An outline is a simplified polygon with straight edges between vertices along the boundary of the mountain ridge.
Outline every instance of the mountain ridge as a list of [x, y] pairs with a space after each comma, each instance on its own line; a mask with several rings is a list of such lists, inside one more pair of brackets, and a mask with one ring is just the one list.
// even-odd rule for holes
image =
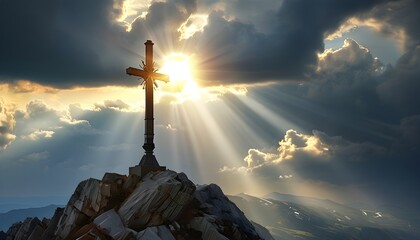
[[0, 230], [6, 231], [12, 224], [16, 222], [23, 221], [28, 217], [33, 217], [31, 218], [37, 217], [41, 219], [44, 218], [50, 218], [53, 216], [55, 209], [63, 206], [51, 204], [50, 205], [42, 207], [34, 208], [27, 208], [10, 210], [10, 211], [4, 213], [0, 213]]
[[[420, 239], [420, 234], [414, 226], [410, 226], [410, 222], [396, 217], [386, 212], [381, 212], [365, 210], [355, 209], [333, 201], [313, 198], [302, 197], [285, 194], [268, 194], [260, 198], [241, 193], [233, 196], [228, 196], [245, 214], [251, 220], [257, 222], [267, 228], [275, 239], [305, 239], [309, 240], [334, 239], [352, 240], [375, 239], [387, 240], [396, 239], [406, 240], [407, 239]], [[309, 202], [309, 204], [304, 204], [304, 202]], [[273, 199], [276, 195], [277, 199]], [[267, 196], [271, 198], [264, 198]]]

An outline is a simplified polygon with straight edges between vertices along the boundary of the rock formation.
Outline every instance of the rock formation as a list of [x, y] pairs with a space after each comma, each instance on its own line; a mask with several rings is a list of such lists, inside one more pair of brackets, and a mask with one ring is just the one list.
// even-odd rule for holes
[[197, 186], [190, 181], [185, 174], [169, 170], [165, 171], [151, 172], [141, 178], [136, 175], [127, 176], [111, 173], [106, 173], [102, 180], [89, 179], [80, 183], [71, 197], [65, 209], [58, 208], [51, 220], [40, 220], [36, 218], [29, 218], [22, 222], [13, 225], [2, 238], [9, 240], [39, 239], [46, 240], [50, 239], [61, 240], [73, 239], [86, 240], [90, 239], [101, 240], [109, 239], [122, 240], [134, 239], [141, 240], [173, 240], [186, 239], [220, 240], [229, 239], [246, 240], [273, 239], [267, 230], [261, 226], [251, 222], [246, 218], [241, 210], [225, 196], [220, 188], [215, 184]]

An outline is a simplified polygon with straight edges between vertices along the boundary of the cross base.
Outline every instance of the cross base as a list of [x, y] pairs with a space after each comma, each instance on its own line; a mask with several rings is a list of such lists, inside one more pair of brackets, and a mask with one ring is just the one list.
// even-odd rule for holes
[[154, 171], [165, 171], [167, 167], [163, 166], [159, 166], [155, 156], [151, 153], [146, 153], [142, 158], [139, 164], [139, 165], [132, 167], [129, 168], [129, 175], [137, 175], [142, 178], [143, 177], [148, 173]]
[[146, 166], [136, 165], [138, 166], [130, 167], [129, 170], [129, 175], [136, 175], [142, 178], [147, 174], [150, 172], [163, 171], [167, 170], [165, 166]]

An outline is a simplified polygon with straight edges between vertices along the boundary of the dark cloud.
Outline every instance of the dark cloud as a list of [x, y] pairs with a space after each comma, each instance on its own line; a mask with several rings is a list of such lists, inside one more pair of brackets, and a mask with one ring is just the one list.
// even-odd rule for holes
[[384, 80], [382, 84], [378, 86], [378, 92], [383, 100], [401, 111], [403, 115], [407, 116], [419, 113], [420, 106], [420, 102], [415, 100], [418, 96], [420, 89], [420, 45], [412, 49], [411, 49], [400, 58], [395, 66], [389, 69], [383, 76]]
[[[402, 118], [398, 129], [399, 135], [395, 139], [393, 147], [393, 152], [395, 153], [396, 157], [400, 157], [407, 158], [411, 159], [411, 156], [416, 156], [420, 153], [420, 149], [418, 147], [420, 143], [420, 114], [415, 115]], [[414, 157], [411, 161], [417, 161]]]
[[19, 79], [25, 79], [48, 85], [59, 87], [106, 85], [128, 85], [139, 84], [135, 81], [129, 81], [125, 74], [125, 68], [131, 64], [139, 62], [139, 54], [143, 54], [144, 47], [143, 43], [147, 38], [160, 39], [163, 43], [166, 36], [160, 34], [170, 29], [175, 32], [180, 23], [186, 19], [194, 8], [194, 1], [169, 1], [165, 3], [154, 3], [150, 9], [150, 13], [146, 19], [138, 19], [130, 33], [126, 32], [123, 27], [116, 22], [115, 18], [121, 14], [121, 2], [95, 0], [88, 2], [80, 0], [72, 1], [57, 1], [43, 0], [36, 3], [22, 0], [12, 1], [2, 1], [2, 6], [0, 10], [0, 26], [1, 30], [0, 47], [0, 81], [13, 81]]
[[317, 61], [317, 52], [322, 52], [324, 48], [324, 37], [327, 32], [333, 31], [350, 16], [371, 9], [378, 1], [347, 1], [346, 3], [334, 1], [289, 1], [285, 0], [276, 12], [272, 12], [274, 21], [270, 22], [272, 32], [265, 34], [257, 31], [253, 25], [240, 22], [236, 20], [229, 21], [225, 19], [223, 12], [215, 12], [209, 16], [209, 23], [202, 34], [194, 36], [200, 39], [199, 48], [204, 63], [199, 67], [204, 71], [203, 75], [212, 81], [219, 83], [263, 81], [282, 79], [290, 80], [297, 79], [304, 79], [306, 74]]
[[405, 51], [409, 51], [420, 44], [420, 31], [417, 23], [420, 22], [420, 14], [418, 14], [420, 7], [420, 2], [416, 0], [400, 0], [398, 1], [388, 1], [387, 3], [375, 6], [370, 12], [361, 15], [362, 19], [374, 19], [378, 21], [377, 25], [382, 33], [396, 39], [402, 40], [404, 49]]
[[276, 13], [281, 6], [284, 1], [280, 0], [261, 0], [257, 1], [251, 0], [232, 0], [224, 3], [225, 7], [225, 14], [229, 20], [229, 18], [233, 18], [237, 21], [246, 24], [250, 24], [254, 26], [256, 31], [268, 34], [272, 33], [276, 30], [273, 26], [273, 23], [277, 21]]
[[[339, 49], [334, 51], [330, 50], [325, 51], [321, 56], [318, 62], [316, 70], [311, 76], [312, 80], [308, 85], [306, 97], [311, 100], [329, 107], [333, 109], [345, 109], [345, 111], [364, 115], [365, 116], [378, 116], [378, 111], [383, 107], [378, 95], [375, 90], [381, 82], [380, 77], [384, 70], [384, 67], [379, 59], [373, 57], [367, 49], [350, 39], [346, 39], [343, 46]], [[372, 112], [376, 108], [377, 110]]]
[[[154, 39], [163, 52], [170, 50], [185, 50], [199, 54], [202, 61], [201, 68], [208, 83], [223, 83], [269, 80], [281, 78], [303, 78], [308, 68], [316, 62], [316, 53], [323, 50], [323, 40], [326, 32], [333, 31], [348, 17], [354, 14], [368, 10], [381, 1], [364, 1], [356, 0], [344, 3], [328, 0], [314, 2], [285, 0], [281, 5], [269, 2], [254, 17], [262, 21], [255, 25], [244, 17], [246, 13], [245, 8], [235, 10], [235, 4], [244, 7], [252, 3], [229, 3], [226, 12], [212, 12], [209, 17], [209, 23], [202, 34], [197, 34], [193, 39], [179, 42], [177, 29], [188, 17], [199, 9], [195, 0], [176, 0], [152, 3], [146, 19], [139, 18], [133, 23], [131, 32], [126, 32], [115, 20], [121, 13], [123, 3], [109, 0], [88, 2], [80, 0], [70, 2], [44, 0], [34, 3], [19, 0], [4, 2], [0, 14], [1, 39], [0, 76], [3, 81], [26, 79], [53, 86], [66, 87], [81, 85], [132, 85], [138, 82], [126, 80], [124, 69], [129, 65], [139, 61], [145, 39]], [[237, 20], [227, 21], [224, 16], [237, 15]], [[261, 32], [261, 26], [267, 27]]]
[[415, 145], [419, 146], [416, 144], [420, 142], [420, 115], [415, 115], [402, 119], [401, 124], [401, 128], [403, 137], [408, 141], [412, 143], [416, 143]]
[[[111, 23], [110, 15], [112, 11], [112, 1], [93, 1], [88, 3], [83, 1], [57, 1], [43, 0], [36, 3], [19, 0], [17, 1], [3, 1], [0, 15], [0, 22], [2, 31], [0, 49], [2, 53], [0, 60], [0, 74], [3, 79], [28, 79], [50, 85], [63, 86], [69, 86], [82, 84], [89, 85], [89, 81], [105, 81], [105, 77], [109, 78], [109, 69], [113, 68], [112, 64], [103, 63], [103, 53], [108, 51], [103, 39], [109, 38]], [[115, 78], [115, 74], [110, 76]]]

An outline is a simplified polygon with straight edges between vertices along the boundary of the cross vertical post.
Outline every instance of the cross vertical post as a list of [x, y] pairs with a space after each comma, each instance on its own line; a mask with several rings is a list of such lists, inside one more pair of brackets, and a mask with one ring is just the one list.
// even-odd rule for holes
[[[145, 154], [142, 158], [140, 164], [141, 165], [159, 166], [159, 165], [153, 153], [155, 146], [154, 141], [154, 123], [153, 94], [154, 96], [153, 87], [153, 83], [154, 79], [149, 76], [145, 80], [145, 129], [144, 142], [143, 149], [145, 150]], [[154, 72], [153, 65], [153, 45], [154, 45], [152, 41], [148, 40], [145, 44], [146, 62], [146, 67], [148, 72]]]
[[141, 177], [151, 171], [162, 171], [167, 168], [160, 166], [155, 157], [153, 151], [155, 147], [154, 141], [154, 120], [153, 99], [154, 89], [155, 80], [160, 80], [166, 82], [170, 81], [167, 75], [156, 73], [153, 64], [153, 43], [150, 39], [145, 42], [146, 63], [144, 64], [143, 69], [139, 69], [130, 67], [125, 70], [127, 74], [140, 77], [144, 79], [145, 97], [145, 126], [144, 143], [143, 148], [145, 152], [139, 164], [134, 167], [130, 167], [130, 175], [135, 174], [141, 176]]

